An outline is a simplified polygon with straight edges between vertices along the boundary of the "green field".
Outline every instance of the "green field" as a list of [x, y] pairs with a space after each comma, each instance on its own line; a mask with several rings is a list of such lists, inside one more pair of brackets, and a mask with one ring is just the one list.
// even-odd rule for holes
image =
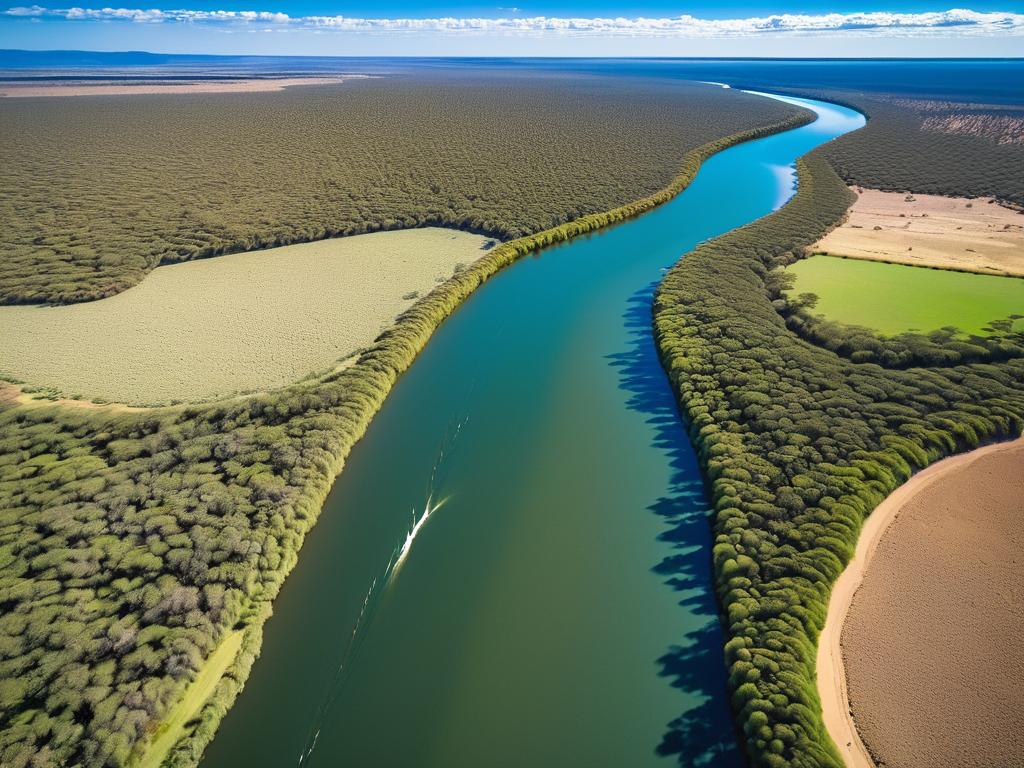
[[[1024, 315], [1024, 278], [981, 275], [819, 255], [796, 263], [786, 269], [797, 278], [789, 294], [815, 293], [819, 298], [812, 312], [843, 324], [861, 326], [889, 335], [912, 331], [925, 333], [952, 325], [966, 334], [991, 335], [985, 328], [988, 324], [1015, 314]], [[1024, 322], [1017, 320], [1015, 330], [1024, 327]]]

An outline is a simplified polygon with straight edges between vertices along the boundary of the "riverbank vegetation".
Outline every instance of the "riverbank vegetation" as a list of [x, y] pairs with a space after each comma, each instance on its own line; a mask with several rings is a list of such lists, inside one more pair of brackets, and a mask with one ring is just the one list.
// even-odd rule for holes
[[423, 70], [417, 73], [348, 81], [337, 86], [307, 86], [272, 93], [13, 99], [0, 112], [0, 164], [5, 169], [0, 179], [0, 303], [68, 303], [108, 297], [138, 283], [158, 264], [374, 231], [442, 224], [506, 240], [542, 231], [588, 214], [608, 210], [653, 193], [670, 183], [685, 153], [719, 137], [785, 118], [794, 108], [744, 94], [678, 81], [638, 78], [474, 74], [474, 69], [446, 75]]
[[759, 127], [712, 141], [684, 155], [679, 173], [666, 188], [635, 202], [498, 245], [417, 302], [348, 368], [317, 381], [253, 397], [173, 409], [125, 412], [40, 406], [6, 406], [0, 413], [0, 683], [0, 763], [21, 768], [35, 761], [117, 767], [136, 763], [218, 644], [233, 630], [244, 631], [239, 654], [168, 759], [171, 766], [194, 766], [244, 682], [258, 650], [270, 606], [347, 455], [392, 386], [436, 328], [474, 289], [504, 266], [533, 251], [641, 213], [670, 198], [690, 182], [704, 158], [736, 142], [796, 126], [811, 119], [811, 113], [786, 109], [774, 124], [759, 99]]
[[815, 644], [824, 620], [831, 586], [852, 554], [864, 516], [914, 471], [943, 456], [998, 438], [1019, 435], [1024, 427], [1024, 360], [1018, 358], [984, 364], [893, 370], [870, 363], [858, 363], [806, 341], [788, 328], [776, 305], [778, 268], [793, 262], [843, 216], [852, 195], [827, 160], [837, 152], [832, 144], [799, 161], [800, 187], [795, 198], [775, 214], [697, 248], [669, 271], [655, 298], [655, 328], [662, 359], [674, 387], [705, 474], [714, 507], [714, 572], [727, 635], [726, 653], [732, 701], [748, 754], [756, 766], [839, 766], [843, 765], [823, 726], [815, 683]]

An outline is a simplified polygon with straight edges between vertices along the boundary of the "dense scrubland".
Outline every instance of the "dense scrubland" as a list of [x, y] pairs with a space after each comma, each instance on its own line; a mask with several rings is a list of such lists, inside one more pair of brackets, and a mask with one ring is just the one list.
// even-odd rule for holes
[[749, 755], [757, 766], [842, 766], [822, 723], [815, 681], [815, 644], [825, 618], [831, 586], [851, 555], [864, 517], [915, 470], [938, 458], [990, 440], [1019, 434], [1024, 426], [1024, 360], [1017, 358], [997, 363], [891, 370], [872, 363], [856, 363], [804, 340], [787, 327], [775, 304], [778, 268], [791, 262], [841, 218], [852, 195], [826, 159], [836, 153], [831, 145], [799, 162], [800, 189], [793, 201], [773, 215], [698, 248], [670, 270], [655, 298], [655, 327], [663, 362], [675, 387], [715, 505], [713, 566], [727, 634], [726, 652], [732, 701]]
[[[0, 417], [0, 762], [15, 768], [45, 763], [123, 766], [136, 761], [210, 653], [232, 628], [245, 631], [239, 655], [168, 761], [175, 766], [194, 765], [248, 675], [274, 598], [347, 455], [394, 383], [438, 325], [476, 287], [502, 267], [532, 251], [640, 213], [668, 199], [692, 179], [702, 159], [732, 143], [806, 122], [811, 113], [786, 109], [780, 112], [757, 101], [758, 118], [730, 106], [721, 114], [762, 127], [710, 142], [672, 162], [678, 174], [667, 187], [639, 201], [499, 245], [418, 302], [351, 367], [312, 383], [249, 398], [186, 408], [130, 412], [94, 411], [51, 406], [5, 407]], [[686, 132], [686, 122], [672, 124], [673, 142], [682, 131], [693, 141], [700, 131]]]
[[0, 221], [0, 303], [71, 302], [107, 297], [139, 282], [154, 266], [205, 256], [386, 229], [444, 224], [506, 239], [541, 231], [590, 213], [607, 210], [652, 193], [670, 183], [685, 152], [717, 137], [780, 119], [791, 107], [683, 82], [548, 75], [539, 78], [420, 74], [257, 94], [102, 97], [10, 100], [0, 112]]
[[879, 93], [828, 91], [822, 97], [849, 104], [866, 114], [870, 120], [865, 128], [845, 135], [830, 143], [823, 151], [840, 175], [850, 183], [885, 190], [974, 197], [990, 196], [1018, 205], [1024, 205], [1024, 142], [1005, 140], [1002, 134], [978, 130], [965, 130], [967, 125], [1000, 125], [1012, 134], [1024, 125], [1024, 110], [997, 105], [984, 105], [944, 102], [940, 112], [934, 100], [920, 100]]

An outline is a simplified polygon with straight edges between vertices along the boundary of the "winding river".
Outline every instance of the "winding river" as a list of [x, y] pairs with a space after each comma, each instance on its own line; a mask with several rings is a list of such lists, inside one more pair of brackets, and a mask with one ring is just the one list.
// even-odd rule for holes
[[719, 624], [710, 575], [708, 508], [698, 469], [654, 346], [650, 318], [651, 294], [666, 268], [701, 241], [766, 215], [793, 195], [793, 160], [823, 142], [861, 126], [864, 118], [852, 110], [817, 101], [784, 99], [814, 109], [819, 119], [808, 126], [727, 149], [707, 161], [690, 187], [670, 202], [646, 215], [524, 259], [482, 286], [441, 328], [396, 387], [351, 456], [275, 605], [259, 661], [203, 761], [204, 768], [247, 766], [549, 766], [740, 765], [725, 688]]

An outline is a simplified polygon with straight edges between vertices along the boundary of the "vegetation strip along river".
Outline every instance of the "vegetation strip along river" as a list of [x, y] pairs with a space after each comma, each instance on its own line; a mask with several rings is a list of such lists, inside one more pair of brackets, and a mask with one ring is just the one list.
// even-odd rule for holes
[[726, 692], [720, 631], [710, 569], [708, 509], [699, 472], [651, 334], [651, 297], [664, 269], [700, 242], [770, 213], [793, 195], [795, 159], [823, 142], [864, 124], [860, 113], [821, 102], [791, 99], [819, 114], [814, 124], [730, 148], [708, 159], [691, 185], [673, 201], [637, 218], [521, 260], [484, 285], [443, 325], [396, 387], [345, 465], [297, 565], [277, 598], [254, 673], [207, 752], [203, 766], [357, 765], [522, 766], [688, 764], [739, 765]]

